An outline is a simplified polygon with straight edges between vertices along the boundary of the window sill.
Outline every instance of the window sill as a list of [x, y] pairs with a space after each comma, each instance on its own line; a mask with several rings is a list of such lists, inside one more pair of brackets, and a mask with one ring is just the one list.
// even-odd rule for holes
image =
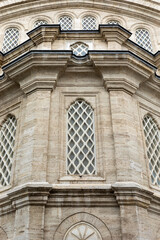
[[99, 176], [91, 176], [87, 175], [89, 176], [85, 175], [81, 176], [76, 175], [76, 176], [67, 175], [62, 177], [58, 180], [61, 183], [72, 183], [70, 182], [77, 183], [82, 182], [87, 183], [91, 183], [89, 182], [95, 183], [93, 182], [98, 183], [96, 182], [100, 183], [104, 183], [106, 180], [103, 178]]

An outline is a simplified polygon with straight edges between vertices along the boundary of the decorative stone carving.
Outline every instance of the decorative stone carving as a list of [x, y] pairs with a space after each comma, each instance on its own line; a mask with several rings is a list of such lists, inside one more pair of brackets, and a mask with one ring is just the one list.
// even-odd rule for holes
[[100, 240], [102, 239], [98, 231], [92, 226], [86, 223], [80, 222], [82, 223], [79, 223], [70, 228], [67, 232], [64, 238], [64, 240], [78, 240], [76, 239], [81, 240]]

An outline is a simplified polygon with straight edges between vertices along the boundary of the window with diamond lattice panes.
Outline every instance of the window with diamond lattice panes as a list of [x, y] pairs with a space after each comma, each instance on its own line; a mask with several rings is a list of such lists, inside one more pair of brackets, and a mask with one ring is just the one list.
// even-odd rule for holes
[[111, 20], [107, 23], [110, 25], [114, 25], [119, 24], [119, 22], [115, 20]]
[[152, 184], [160, 187], [160, 130], [157, 125], [156, 123], [151, 116], [147, 115], [148, 116], [145, 116], [143, 120], [143, 124], [145, 139], [147, 151], [147, 158], [148, 156], [150, 175]]
[[61, 30], [72, 30], [72, 26], [73, 22], [72, 18], [68, 16], [61, 16], [59, 19], [59, 23], [61, 27]]
[[79, 56], [85, 56], [88, 52], [88, 46], [86, 44], [82, 43], [78, 42], [80, 43], [76, 43], [72, 45], [71, 44], [71, 48], [72, 50], [74, 55]]
[[16, 131], [17, 121], [15, 117], [13, 116], [9, 116], [2, 125], [0, 129], [0, 184], [4, 186], [8, 185], [10, 183], [10, 179], [12, 166], [12, 162], [14, 150], [15, 140]]
[[5, 32], [3, 43], [2, 50], [3, 53], [5, 53], [9, 51], [18, 45], [19, 35], [19, 30], [16, 28], [8, 28]]
[[35, 28], [41, 25], [47, 24], [49, 23], [45, 20], [37, 20], [34, 24], [34, 28]]
[[94, 122], [94, 112], [91, 106], [84, 101], [82, 100], [78, 100], [72, 104], [69, 109], [67, 115], [68, 120], [67, 123], [67, 173], [71, 175], [82, 175], [86, 174], [91, 175], [96, 173], [95, 150], [95, 145]]
[[82, 20], [82, 26], [83, 30], [96, 30], [97, 28], [97, 22], [95, 17], [91, 16], [85, 16]]
[[151, 52], [153, 52], [152, 46], [149, 33], [146, 29], [137, 29], [136, 32], [136, 43], [145, 49]]

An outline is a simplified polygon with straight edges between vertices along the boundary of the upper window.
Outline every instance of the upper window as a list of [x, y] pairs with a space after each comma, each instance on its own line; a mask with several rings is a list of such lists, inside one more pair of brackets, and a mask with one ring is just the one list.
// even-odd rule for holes
[[19, 30], [16, 28], [8, 28], [5, 32], [3, 43], [2, 52], [5, 53], [12, 49], [18, 45], [19, 35]]
[[149, 162], [149, 166], [151, 179], [152, 184], [160, 187], [160, 131], [156, 123], [152, 118], [152, 117], [148, 115], [146, 116], [145, 116], [143, 120], [143, 124], [145, 139], [147, 150], [147, 154]]
[[59, 19], [59, 23], [61, 27], [61, 30], [72, 30], [72, 26], [73, 22], [71, 17], [67, 16], [61, 16]]
[[81, 42], [78, 42], [72, 45], [71, 46], [72, 51], [73, 49], [73, 54], [77, 56], [85, 56], [88, 52], [88, 46], [85, 44]]
[[153, 51], [152, 48], [152, 46], [149, 33], [148, 30], [144, 29], [137, 29], [136, 32], [136, 43], [145, 49], [151, 52]]
[[73, 175], [77, 174], [80, 175], [88, 174], [91, 175], [96, 173], [95, 156], [95, 150], [94, 117], [94, 112], [90, 105], [85, 102], [86, 101], [80, 100], [76, 100], [70, 107], [67, 114], [67, 119], [68, 117], [67, 124], [67, 173]]
[[111, 25], [119, 24], [119, 22], [115, 20], [111, 20], [107, 23]]
[[4, 122], [1, 127], [0, 130], [0, 184], [4, 186], [8, 185], [10, 182], [10, 178], [12, 166], [13, 153], [14, 153], [15, 138], [17, 122], [16, 118], [13, 116], [9, 116]]
[[96, 30], [97, 28], [97, 22], [95, 17], [91, 16], [85, 16], [82, 20], [82, 26], [83, 30]]
[[34, 24], [34, 28], [35, 28], [41, 25], [47, 24], [49, 23], [45, 20], [41, 19], [42, 20], [37, 20]]

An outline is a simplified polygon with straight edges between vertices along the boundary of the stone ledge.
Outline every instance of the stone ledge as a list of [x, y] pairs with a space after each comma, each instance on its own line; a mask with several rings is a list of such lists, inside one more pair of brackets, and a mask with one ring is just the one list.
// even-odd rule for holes
[[69, 207], [76, 206], [97, 207], [102, 206], [111, 207], [109, 206], [117, 207], [123, 205], [123, 206], [127, 205], [138, 206], [160, 214], [160, 196], [155, 194], [150, 190], [136, 183], [128, 182], [118, 182], [114, 184], [82, 184], [50, 184], [46, 182], [40, 182], [32, 183], [32, 182], [14, 188], [4, 192], [0, 194], [0, 215], [3, 215], [16, 210], [16, 209], [31, 205], [53, 207], [61, 206], [64, 207], [68, 206]]

